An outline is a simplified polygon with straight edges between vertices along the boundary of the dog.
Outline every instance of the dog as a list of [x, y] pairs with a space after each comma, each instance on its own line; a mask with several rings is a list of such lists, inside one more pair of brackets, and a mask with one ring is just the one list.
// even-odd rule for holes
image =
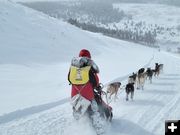
[[110, 93], [109, 97], [111, 100], [111, 97], [114, 93], [116, 99], [117, 97], [117, 93], [121, 85], [121, 82], [114, 82], [110, 84], [107, 86], [107, 93]]
[[130, 100], [129, 99], [129, 94], [131, 94], [131, 100], [133, 100], [134, 96], [134, 83], [128, 83], [125, 88], [126, 92], [126, 101]]
[[133, 72], [131, 76], [128, 77], [128, 83], [134, 83], [135, 86], [136, 84], [136, 79], [137, 81], [136, 77], [137, 79], [137, 73], [135, 73]]
[[154, 76], [158, 77], [160, 73], [160, 65], [157, 63], [155, 63]]
[[140, 87], [143, 91], [144, 87], [144, 86], [147, 74], [146, 73], [145, 71], [144, 73], [145, 69], [143, 68], [142, 68], [138, 70], [137, 81], [137, 89], [140, 89]]
[[128, 82], [129, 83], [135, 83], [136, 81], [137, 74], [135, 74], [134, 71], [130, 77], [129, 75]]
[[147, 68], [146, 72], [147, 76], [147, 77], [150, 81], [151, 84], [152, 82], [153, 70], [152, 72], [151, 68]]

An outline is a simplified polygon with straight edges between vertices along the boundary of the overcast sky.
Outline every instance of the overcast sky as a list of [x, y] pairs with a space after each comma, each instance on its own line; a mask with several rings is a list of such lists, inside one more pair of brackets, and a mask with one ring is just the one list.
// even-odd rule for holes
[[76, 0], [0, 0], [1, 1], [7, 1], [20, 2], [29, 2], [42, 1], [78, 1]]

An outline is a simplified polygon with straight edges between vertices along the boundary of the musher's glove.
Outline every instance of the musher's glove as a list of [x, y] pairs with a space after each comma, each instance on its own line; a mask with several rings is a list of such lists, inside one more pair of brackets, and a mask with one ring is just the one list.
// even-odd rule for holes
[[102, 91], [102, 86], [100, 85], [99, 84], [96, 88], [97, 91]]

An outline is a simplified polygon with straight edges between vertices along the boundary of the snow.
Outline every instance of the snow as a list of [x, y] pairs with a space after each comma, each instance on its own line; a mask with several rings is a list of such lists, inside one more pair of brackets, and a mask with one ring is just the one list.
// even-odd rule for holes
[[158, 59], [162, 61], [165, 65], [164, 73], [159, 76], [161, 77], [157, 78], [153, 78], [153, 83], [151, 84], [147, 81], [145, 85], [145, 90], [143, 91], [136, 90], [135, 93], [135, 98], [133, 102], [126, 102], [125, 99], [125, 94], [120, 94], [122, 95], [118, 98], [122, 100], [121, 101], [114, 103], [114, 111], [117, 115], [116, 114], [117, 119], [121, 119], [122, 118], [128, 120], [130, 120], [142, 127], [152, 134], [156, 134], [159, 135], [164, 134], [165, 129], [164, 128], [164, 124], [165, 120], [172, 119], [179, 119], [180, 117], [180, 113], [178, 110], [180, 106], [179, 105], [180, 99], [179, 86], [180, 79], [179, 70], [179, 65], [180, 63], [179, 58], [174, 59], [174, 57], [170, 57], [168, 53], [163, 53], [163, 52], [159, 54], [157, 54]]
[[124, 86], [127, 82], [127, 76], [142, 67], [154, 67], [155, 62], [164, 63], [164, 72], [158, 77], [153, 79], [153, 83], [146, 82], [144, 90], [136, 90], [135, 93], [134, 101], [125, 102], [125, 93], [122, 88], [118, 95], [119, 99], [111, 102], [114, 115], [112, 123], [108, 123], [106, 129], [106, 135], [137, 135], [141, 134], [146, 135], [160, 135], [164, 134], [164, 121], [168, 119], [180, 119], [180, 84], [180, 56], [176, 54], [172, 54], [143, 46], [103, 36], [104, 35], [83, 31], [66, 23], [33, 10], [11, 2], [0, 2], [0, 84], [0, 135], [31, 135], [35, 134], [42, 135], [65, 135], [74, 134], [72, 135], [82, 134], [82, 128], [84, 135], [96, 135], [90, 123], [86, 117], [79, 121], [75, 121], [72, 116], [72, 110], [69, 102], [70, 92], [70, 87], [67, 80], [67, 76], [71, 58], [78, 55], [79, 51], [83, 48], [89, 49], [92, 54], [92, 58], [100, 68], [100, 80], [104, 85], [114, 80], [121, 81]]
[[[123, 11], [126, 14], [132, 17], [131, 19], [126, 19], [128, 18], [123, 19], [121, 22], [116, 24], [116, 27], [123, 29], [124, 28], [128, 26], [128, 28], [134, 30], [133, 26], [131, 26], [131, 22], [132, 21], [137, 24], [140, 22], [144, 23], [142, 26], [142, 28], [139, 28], [138, 31], [144, 31], [145, 29], [148, 30], [152, 31], [156, 29], [157, 31], [157, 26], [163, 28], [159, 34], [157, 34], [157, 43], [165, 50], [167, 50], [167, 48], [171, 48], [173, 52], [177, 51], [177, 47], [179, 47], [180, 43], [180, 33], [178, 29], [180, 22], [180, 18], [179, 13], [180, 15], [180, 9], [179, 7], [166, 5], [160, 4], [149, 4], [125, 3], [115, 3], [114, 2], [113, 7], [119, 9], [119, 11]], [[114, 24], [113, 23], [111, 27], [113, 27]], [[130, 22], [130, 23], [126, 23], [129, 22]]]
[[[71, 59], [72, 57], [77, 56], [80, 49], [85, 48], [90, 50], [93, 58], [98, 65], [102, 67], [100, 76], [102, 83], [106, 83], [108, 81], [118, 77], [122, 74], [123, 75], [134, 69], [138, 69], [142, 66], [153, 56], [154, 50], [150, 48], [148, 50], [144, 50], [145, 47], [106, 37], [99, 34], [94, 34], [87, 32], [81, 30], [68, 24], [49, 17], [45, 15], [13, 3], [2, 3], [1, 6], [2, 9], [0, 19], [2, 23], [0, 23], [1, 29], [1, 36], [0, 40], [1, 44], [0, 55], [1, 53], [0, 62], [1, 63], [0, 70], [0, 75], [3, 76], [1, 83], [0, 90], [3, 94], [1, 102], [3, 109], [1, 109], [0, 114], [13, 111], [17, 109], [29, 107], [38, 104], [42, 104], [51, 101], [56, 101], [61, 98], [70, 95], [70, 87], [67, 81], [67, 76]], [[125, 61], [123, 56], [129, 53], [129, 48], [134, 48], [133, 51], [144, 51], [148, 54], [144, 58], [141, 54], [134, 52], [130, 53], [132, 57], [137, 57], [137, 59], [130, 63], [127, 61], [131, 61], [131, 57], [128, 56], [124, 64], [128, 66], [121, 66], [121, 61]], [[141, 65], [133, 66], [138, 59], [142, 61]], [[104, 62], [104, 59], [109, 60], [118, 61], [120, 62], [114, 62], [110, 61]], [[9, 93], [15, 91], [14, 94], [9, 95]], [[109, 72], [110, 69], [115, 72]], [[8, 103], [4, 106], [5, 101]], [[15, 24], [13, 20], [17, 20]], [[9, 27], [2, 27], [7, 25]], [[17, 98], [19, 97], [25, 97], [23, 98]], [[7, 101], [7, 99], [12, 99]], [[12, 101], [16, 100], [16, 102]]]
[[[132, 15], [133, 19], [137, 21], [145, 21], [150, 23], [148, 24], [160, 24], [164, 26], [168, 26], [179, 25], [180, 21], [179, 15], [180, 13], [180, 9], [179, 7], [171, 6], [160, 4], [146, 4], [126, 3], [121, 3], [117, 4], [114, 4], [114, 7], [124, 11], [124, 12], [130, 14], [128, 15]], [[149, 9], [153, 9], [154, 10], [149, 10]]]

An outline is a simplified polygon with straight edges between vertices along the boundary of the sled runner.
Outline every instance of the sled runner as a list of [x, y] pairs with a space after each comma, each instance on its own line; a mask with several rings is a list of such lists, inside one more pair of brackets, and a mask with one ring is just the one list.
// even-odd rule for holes
[[111, 121], [113, 116], [112, 109], [112, 107], [107, 104], [102, 98], [102, 94], [105, 94], [103, 95], [107, 96], [107, 93], [103, 91], [102, 92], [103, 85], [101, 84], [102, 85], [98, 88], [99, 89], [94, 91], [95, 97], [95, 99], [98, 105], [99, 109], [99, 111], [102, 117], [104, 117], [107, 121]]

